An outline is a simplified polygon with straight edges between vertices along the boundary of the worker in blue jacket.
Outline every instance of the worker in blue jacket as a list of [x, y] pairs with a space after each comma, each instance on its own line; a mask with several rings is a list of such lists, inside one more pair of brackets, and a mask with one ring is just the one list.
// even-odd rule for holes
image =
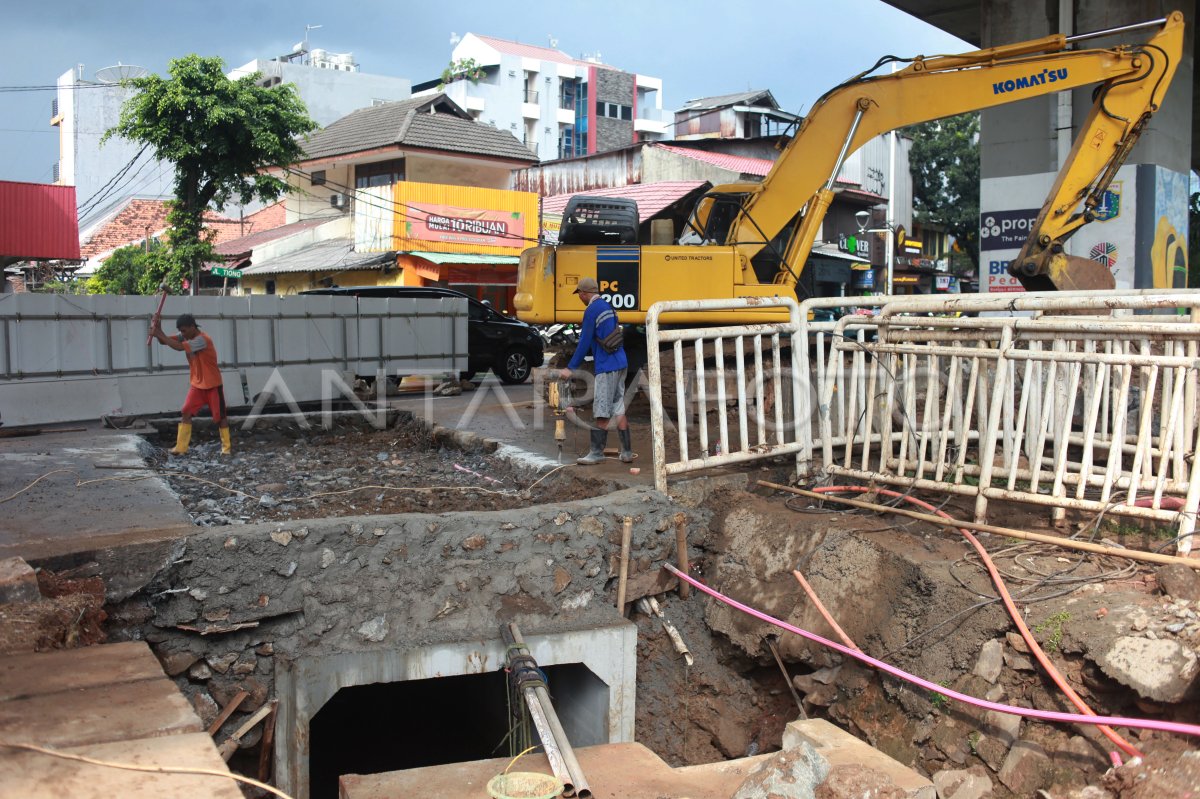
[[589, 353], [593, 356], [595, 378], [593, 412], [595, 426], [590, 433], [590, 452], [576, 461], [580, 465], [591, 465], [603, 462], [610, 420], [615, 420], [621, 444], [620, 461], [628, 463], [635, 459], [624, 404], [625, 381], [628, 362], [622, 345], [611, 352], [600, 343], [621, 326], [617, 315], [608, 301], [600, 295], [597, 281], [589, 276], [580, 279], [574, 292], [586, 306], [578, 344], [567, 366], [560, 372], [562, 379], [570, 379], [573, 371], [579, 368]]

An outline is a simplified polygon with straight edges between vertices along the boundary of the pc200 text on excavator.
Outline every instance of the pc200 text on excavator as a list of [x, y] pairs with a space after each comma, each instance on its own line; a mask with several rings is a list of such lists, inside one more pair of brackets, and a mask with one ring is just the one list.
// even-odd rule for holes
[[[917, 123], [1094, 84], [1094, 102], [1019, 255], [1008, 268], [1029, 290], [1113, 289], [1112, 273], [1100, 263], [1064, 253], [1064, 241], [1094, 217], [1094, 209], [1165, 95], [1181, 56], [1184, 36], [1183, 14], [1175, 12], [1160, 20], [1070, 37], [1059, 35], [957, 55], [913, 58], [902, 71], [876, 76], [868, 74], [896, 58], [884, 57], [870, 70], [834, 88], [819, 99], [762, 182], [717, 185], [698, 200], [684, 237], [696, 243], [645, 246], [626, 238], [609, 246], [604, 225], [615, 221], [578, 196], [564, 215], [560, 244], [535, 247], [522, 253], [515, 304], [519, 318], [532, 323], [578, 322], [583, 310], [572, 293], [581, 277], [594, 277], [626, 324], [640, 324], [651, 305], [658, 301], [785, 296], [792, 295], [832, 200], [834, 182], [847, 156], [881, 133]], [[761, 309], [688, 313], [688, 323], [710, 324], [779, 321], [778, 309]], [[1073, 50], [1080, 42], [1147, 29], [1155, 31], [1143, 44]], [[567, 236], [570, 225], [595, 235]]]

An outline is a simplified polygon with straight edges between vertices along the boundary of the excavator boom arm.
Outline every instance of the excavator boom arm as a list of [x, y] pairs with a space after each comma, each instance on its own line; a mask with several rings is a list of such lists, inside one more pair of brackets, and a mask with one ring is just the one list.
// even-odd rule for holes
[[833, 194], [834, 181], [846, 156], [880, 134], [908, 125], [1095, 84], [1095, 101], [1018, 260], [1018, 277], [1038, 288], [1063, 287], [1055, 270], [1062, 242], [1089, 220], [1090, 207], [1128, 154], [1146, 120], [1159, 107], [1183, 52], [1183, 15], [1177, 11], [1162, 20], [1120, 30], [1157, 26], [1155, 35], [1142, 45], [1097, 49], [1069, 50], [1072, 43], [1099, 33], [1068, 38], [1061, 35], [958, 55], [915, 59], [905, 69], [886, 75], [856, 78], [830, 91], [818, 101], [759, 188], [744, 199], [741, 213], [731, 227], [728, 241], [746, 257], [752, 257], [791, 222], [801, 205], [807, 207], [784, 254], [784, 265], [777, 282], [792, 285], [799, 271], [786, 264], [804, 265]]

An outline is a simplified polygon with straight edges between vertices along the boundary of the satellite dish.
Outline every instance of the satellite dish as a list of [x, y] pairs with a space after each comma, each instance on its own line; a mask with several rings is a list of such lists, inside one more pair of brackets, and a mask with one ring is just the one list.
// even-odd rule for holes
[[106, 67], [101, 69], [96, 72], [96, 78], [100, 83], [113, 84], [119, 83], [124, 80], [142, 77], [149, 74], [149, 70], [143, 67], [134, 65], [123, 65], [119, 61], [117, 65]]

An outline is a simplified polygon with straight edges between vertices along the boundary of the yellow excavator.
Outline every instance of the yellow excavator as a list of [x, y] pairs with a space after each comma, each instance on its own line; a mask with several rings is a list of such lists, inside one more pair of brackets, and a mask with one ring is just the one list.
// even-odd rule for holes
[[[925, 121], [1095, 84], [1093, 105], [1019, 255], [1008, 268], [1029, 290], [1112, 289], [1112, 272], [1097, 262], [1065, 254], [1063, 244], [1078, 228], [1091, 221], [1104, 192], [1163, 99], [1181, 57], [1184, 35], [1183, 14], [1175, 11], [1164, 19], [1076, 36], [1059, 35], [956, 55], [914, 58], [900, 72], [870, 75], [892, 57], [828, 92], [814, 106], [763, 181], [715, 186], [697, 202], [680, 245], [639, 245], [636, 239], [636, 217], [620, 204], [599, 198], [574, 197], [565, 212], [558, 244], [533, 247], [522, 253], [514, 305], [520, 319], [531, 323], [580, 322], [584, 309], [573, 292], [580, 278], [593, 277], [626, 324], [641, 324], [650, 305], [663, 300], [784, 296], [792, 294], [834, 196], [834, 182], [847, 156], [881, 133]], [[779, 321], [779, 309], [688, 313], [688, 322], [706, 324]], [[1148, 29], [1155, 31], [1146, 43], [1091, 49], [1076, 49], [1081, 42]]]

